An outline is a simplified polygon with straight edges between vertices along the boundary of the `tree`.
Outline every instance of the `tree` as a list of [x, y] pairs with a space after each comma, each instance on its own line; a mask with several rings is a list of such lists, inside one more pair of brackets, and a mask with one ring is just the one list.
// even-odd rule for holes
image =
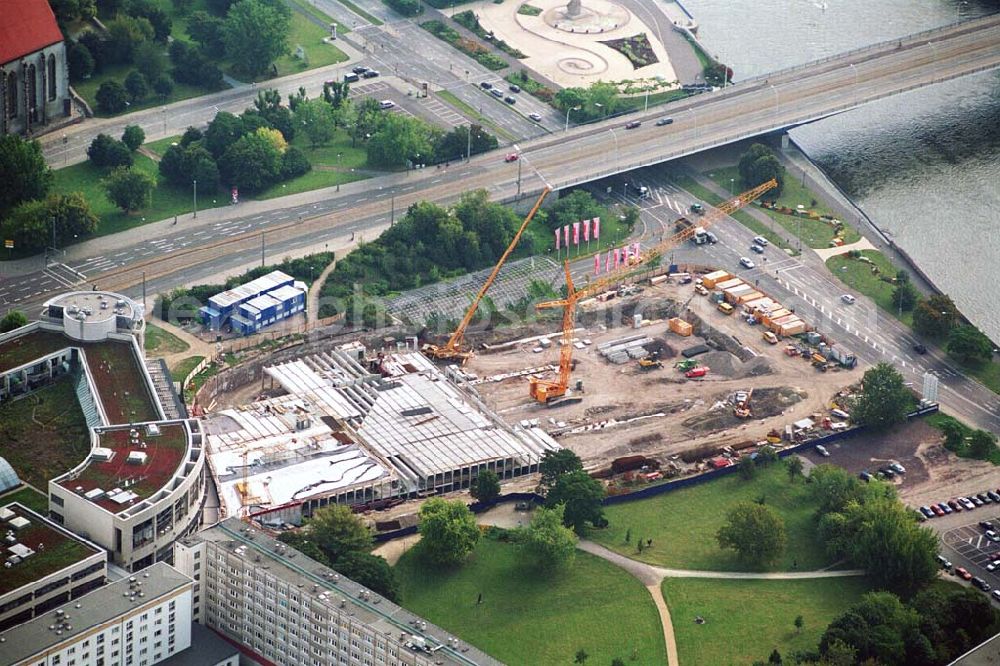
[[102, 36], [92, 30], [84, 30], [77, 39], [78, 43], [86, 48], [90, 55], [93, 61], [93, 72], [101, 72], [103, 68], [108, 63], [107, 45]]
[[145, 172], [128, 167], [117, 167], [101, 182], [106, 195], [110, 201], [127, 213], [148, 206], [151, 200], [152, 192], [156, 184], [155, 178]]
[[611, 666], [625, 666], [625, 663], [623, 659], [619, 657], [615, 657], [611, 662]]
[[913, 328], [919, 334], [934, 338], [944, 338], [957, 325], [961, 318], [959, 311], [950, 297], [942, 294], [935, 294], [924, 300], [919, 301], [914, 309], [913, 316]]
[[982, 429], [977, 429], [971, 434], [969, 442], [969, 451], [972, 456], [976, 458], [985, 460], [989, 458], [996, 448], [996, 436], [990, 432]]
[[560, 504], [550, 508], [540, 508], [536, 510], [529, 526], [518, 531], [518, 540], [524, 550], [538, 567], [548, 570], [571, 564], [575, 556], [577, 537], [574, 531], [564, 525], [564, 505]]
[[913, 309], [920, 294], [909, 280], [897, 283], [892, 293], [892, 306], [898, 310], [909, 311]]
[[300, 126], [313, 147], [326, 144], [333, 138], [335, 130], [335, 112], [331, 105], [320, 99], [299, 101], [293, 114], [296, 124]]
[[142, 145], [145, 139], [144, 131], [137, 125], [127, 125], [124, 130], [121, 141], [128, 149], [134, 152], [136, 150]]
[[728, 511], [726, 524], [718, 530], [716, 537], [721, 548], [729, 548], [735, 550], [740, 558], [755, 565], [764, 565], [774, 562], [783, 554], [786, 543], [786, 534], [784, 520], [770, 507], [751, 502], [741, 502]]
[[843, 640], [837, 638], [831, 640], [827, 646], [823, 656], [822, 662], [823, 666], [854, 666], [859, 662], [857, 659], [857, 650], [852, 646], [846, 644]]
[[480, 537], [480, 532], [473, 515], [467, 506], [462, 501], [448, 501], [435, 497], [424, 503], [419, 512], [419, 531], [422, 538], [420, 544], [421, 551], [433, 562], [442, 565], [453, 565], [462, 562], [475, 547]]
[[0, 333], [5, 333], [27, 325], [28, 321], [25, 315], [21, 312], [17, 310], [9, 310], [0, 321]]
[[953, 328], [949, 335], [947, 347], [948, 352], [962, 363], [969, 364], [976, 364], [988, 362], [992, 356], [992, 343], [979, 329], [971, 325], [964, 325]]
[[155, 32], [153, 27], [147, 19], [123, 14], [118, 14], [106, 24], [107, 28], [106, 54], [109, 62], [114, 63], [132, 63], [137, 47], [144, 41], [153, 39]]
[[828, 626], [820, 641], [819, 648], [822, 655], [826, 654], [836, 640], [856, 650], [855, 663], [862, 663], [866, 660], [876, 660], [878, 664], [897, 665], [923, 662], [907, 659], [908, 643], [916, 647], [920, 636], [919, 627], [920, 618], [917, 613], [900, 602], [899, 598], [889, 592], [872, 592], [864, 595], [861, 601], [851, 607]]
[[797, 633], [801, 633], [801, 631], [804, 625], [804, 619], [802, 615], [797, 615], [794, 621], [794, 625]]
[[575, 654], [574, 663], [579, 664], [584, 664], [589, 657], [587, 652], [581, 648]]
[[0, 231], [4, 238], [14, 240], [16, 247], [32, 250], [45, 248], [52, 240], [54, 234], [56, 238], [65, 240], [93, 233], [97, 227], [97, 218], [93, 213], [83, 195], [78, 192], [65, 195], [49, 195], [45, 200], [34, 200], [22, 202], [7, 215], [0, 227]]
[[582, 468], [559, 476], [554, 486], [549, 492], [545, 504], [551, 508], [561, 504], [565, 504], [563, 520], [566, 525], [574, 528], [580, 534], [588, 522], [597, 527], [604, 526], [606, 522], [604, 517], [602, 503], [606, 493], [603, 486], [598, 480], [591, 478]]
[[865, 372], [862, 381], [862, 389], [852, 406], [851, 418], [853, 422], [877, 428], [886, 428], [904, 420], [912, 399], [908, 389], [904, 386], [903, 377], [891, 364], [881, 362]]
[[349, 101], [349, 83], [344, 81], [326, 81], [323, 86], [323, 99], [334, 108], [338, 110], [347, 105]]
[[294, 139], [296, 127], [291, 110], [282, 104], [281, 94], [276, 89], [268, 89], [259, 92], [255, 100], [253, 109], [248, 109], [244, 116], [248, 112], [257, 112], [267, 123], [268, 127], [278, 130], [287, 142]]
[[370, 550], [373, 544], [372, 534], [359, 517], [346, 505], [334, 504], [315, 511], [307, 523], [309, 535], [333, 562], [348, 553], [365, 552]]
[[203, 11], [195, 11], [188, 17], [187, 32], [191, 38], [198, 43], [203, 54], [211, 58], [222, 58], [225, 54], [225, 20]]
[[780, 652], [775, 648], [770, 655], [768, 661], [769, 664], [782, 665], [782, 658]]
[[738, 467], [740, 475], [744, 480], [751, 480], [756, 476], [757, 466], [755, 461], [750, 455], [744, 455], [739, 458]]
[[48, 218], [48, 209], [44, 200], [28, 200], [20, 203], [4, 217], [0, 221], [0, 229], [3, 233], [3, 238], [14, 240], [16, 247], [31, 250], [40, 250], [47, 246], [51, 235], [51, 223]]
[[539, 471], [541, 475], [541, 486], [548, 488], [554, 486], [559, 477], [568, 473], [583, 469], [582, 461], [573, 451], [567, 448], [563, 448], [555, 451], [545, 451], [539, 464]]
[[772, 178], [777, 179], [778, 187], [770, 191], [769, 196], [778, 196], [783, 188], [785, 169], [778, 160], [771, 149], [763, 144], [756, 143], [751, 145], [749, 149], [740, 156], [738, 169], [742, 182], [748, 187], [755, 187]]
[[128, 7], [128, 14], [147, 20], [153, 29], [153, 34], [152, 38], [159, 42], [166, 42], [172, 30], [172, 22], [168, 14], [161, 8], [148, 0], [129, 0]]
[[113, 168], [123, 166], [127, 167], [133, 165], [133, 158], [129, 147], [125, 143], [100, 132], [92, 141], [87, 150], [88, 159], [97, 168]]
[[288, 37], [292, 12], [280, 0], [241, 0], [230, 7], [225, 21], [224, 34], [227, 55], [236, 63], [241, 70], [252, 75], [260, 74], [276, 59], [288, 52]]
[[136, 70], [132, 70], [126, 77], [124, 85], [127, 93], [131, 102], [135, 103], [143, 101], [148, 96], [150, 91], [148, 82], [145, 76], [140, 72]]
[[177, 82], [212, 89], [221, 87], [223, 80], [222, 71], [216, 65], [190, 45], [180, 40], [174, 40], [171, 44], [169, 50], [171, 63], [173, 64], [172, 75]]
[[369, 141], [367, 149], [368, 160], [370, 164], [383, 167], [403, 167], [409, 161], [419, 157], [429, 159], [432, 155], [435, 130], [422, 120], [401, 114], [388, 114], [383, 119]]
[[792, 482], [803, 475], [803, 469], [804, 465], [802, 459], [796, 455], [791, 455], [785, 459], [785, 464], [789, 479]]
[[282, 156], [282, 163], [280, 176], [282, 180], [288, 180], [302, 175], [308, 172], [313, 168], [304, 152], [291, 145]]
[[204, 145], [216, 159], [220, 158], [230, 146], [238, 140], [244, 133], [244, 125], [241, 118], [228, 112], [219, 112], [209, 124], [204, 134]]
[[140, 44], [136, 49], [133, 60], [136, 70], [142, 74], [148, 83], [154, 81], [166, 72], [167, 64], [162, 45], [156, 43], [151, 41], [147, 41]]
[[501, 489], [499, 479], [496, 473], [490, 470], [482, 470], [472, 482], [470, 488], [470, 492], [473, 498], [483, 503], [489, 503], [496, 499], [500, 494]]
[[255, 192], [263, 189], [277, 181], [281, 173], [281, 154], [267, 133], [266, 129], [262, 128], [256, 132], [243, 136], [227, 149], [221, 162], [222, 167], [221, 171], [223, 180], [229, 185], [238, 187], [247, 192]]
[[0, 219], [21, 202], [45, 197], [51, 187], [53, 176], [43, 157], [40, 144], [35, 140], [28, 141], [12, 134], [0, 136], [0, 183], [4, 183], [0, 190]]
[[469, 152], [473, 155], [498, 148], [498, 141], [496, 137], [488, 133], [479, 125], [473, 124], [470, 128], [463, 125], [457, 126], [450, 131], [440, 136], [434, 148], [435, 161], [442, 162], [461, 159]]
[[121, 84], [114, 80], [109, 80], [102, 83], [95, 96], [99, 109], [103, 112], [109, 114], [115, 114], [124, 111], [128, 105], [128, 94], [125, 88]]
[[73, 82], [77, 82], [87, 79], [92, 75], [95, 66], [95, 62], [89, 48], [83, 43], [78, 41], [71, 44], [67, 52], [67, 64], [69, 69], [70, 77]]
[[154, 80], [152, 85], [153, 89], [162, 100], [166, 100], [172, 93], [174, 89], [174, 84], [171, 78], [164, 74], [158, 77]]
[[54, 225], [59, 236], [66, 239], [85, 236], [94, 233], [97, 229], [99, 220], [92, 210], [88, 202], [82, 194], [77, 192], [66, 194], [52, 194], [46, 200], [46, 213], [50, 223]]
[[384, 0], [387, 5], [404, 17], [413, 17], [423, 13], [423, 7], [419, 0]]
[[399, 583], [392, 568], [384, 558], [367, 552], [350, 552], [336, 560], [333, 565], [336, 570], [353, 581], [381, 595], [391, 601], [398, 602], [400, 597]]
[[946, 664], [952, 661], [997, 632], [997, 615], [992, 608], [988, 597], [971, 588], [948, 589], [933, 586], [916, 594], [908, 604], [919, 613], [921, 620], [920, 630], [934, 648], [935, 656], [934, 663]]

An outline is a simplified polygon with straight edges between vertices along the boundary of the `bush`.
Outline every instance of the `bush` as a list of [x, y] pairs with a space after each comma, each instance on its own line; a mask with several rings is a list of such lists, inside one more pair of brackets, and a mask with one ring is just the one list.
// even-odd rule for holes
[[167, 98], [171, 95], [174, 89], [174, 84], [170, 77], [165, 74], [161, 74], [153, 83], [152, 88], [160, 98], [165, 100]]
[[150, 89], [145, 76], [140, 72], [136, 70], [132, 70], [126, 77], [124, 86], [129, 96], [131, 102], [135, 103], [143, 101], [149, 95]]
[[170, 59], [173, 66], [172, 75], [175, 81], [214, 90], [222, 85], [223, 75], [220, 69], [195, 49], [182, 41], [174, 41], [170, 47]]
[[102, 184], [109, 200], [126, 213], [143, 208], [149, 205], [152, 191], [156, 184], [155, 179], [145, 172], [126, 167], [118, 167], [112, 171]]
[[155, 32], [150, 22], [144, 18], [119, 14], [107, 23], [108, 38], [106, 45], [106, 50], [108, 61], [114, 63], [132, 63], [137, 47], [143, 42], [154, 38]]
[[77, 44], [86, 48], [92, 58], [93, 64], [93, 71], [100, 72], [107, 63], [107, 44], [100, 35], [93, 31], [87, 30], [80, 35], [77, 40]]
[[423, 7], [418, 0], [382, 0], [385, 4], [401, 15], [407, 17], [413, 17], [423, 13]]
[[87, 151], [88, 158], [93, 165], [99, 168], [127, 167], [132, 165], [133, 159], [130, 150], [126, 144], [102, 133], [94, 138]]
[[288, 180], [303, 175], [311, 170], [312, 167], [305, 154], [300, 150], [294, 146], [288, 148], [282, 157], [281, 176], [282, 180]]
[[135, 68], [145, 77], [147, 82], [152, 82], [165, 73], [167, 64], [162, 45], [150, 41], [141, 43], [135, 52], [134, 61]]
[[102, 83], [96, 94], [96, 99], [98, 107], [102, 112], [109, 114], [116, 114], [125, 110], [128, 105], [128, 94], [123, 86], [115, 80], [110, 80]]
[[144, 131], [138, 125], [128, 125], [125, 128], [121, 139], [122, 143], [128, 147], [133, 152], [139, 148], [143, 143], [145, 139]]
[[80, 42], [75, 42], [70, 47], [67, 53], [67, 62], [71, 80], [75, 82], [88, 79], [94, 71], [95, 64], [94, 59], [88, 47], [84, 44]]

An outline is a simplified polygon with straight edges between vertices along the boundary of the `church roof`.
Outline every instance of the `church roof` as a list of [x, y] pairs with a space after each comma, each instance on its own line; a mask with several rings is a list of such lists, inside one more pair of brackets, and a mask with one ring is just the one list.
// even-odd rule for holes
[[58, 42], [62, 41], [63, 37], [47, 0], [0, 0], [0, 14], [3, 18], [0, 22], [0, 64], [11, 62]]

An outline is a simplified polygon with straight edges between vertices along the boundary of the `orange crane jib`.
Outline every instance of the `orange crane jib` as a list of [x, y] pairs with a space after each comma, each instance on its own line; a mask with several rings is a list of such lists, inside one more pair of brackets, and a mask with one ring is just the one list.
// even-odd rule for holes
[[[662, 255], [664, 251], [677, 246], [694, 235], [696, 227], [692, 225], [642, 252], [637, 261], [621, 267], [588, 284], [578, 291], [574, 288], [567, 260], [565, 267], [567, 290], [567, 298], [539, 303], [536, 309], [563, 308], [563, 327], [559, 376], [554, 382], [530, 377], [529, 391], [532, 398], [541, 403], [546, 403], [564, 396], [568, 390], [572, 359], [572, 333], [574, 325], [576, 304], [581, 300], [605, 290], [612, 285], [621, 283], [638, 267], [654, 258]], [[723, 202], [699, 219], [699, 227], [706, 228], [747, 205], [778, 185], [777, 181], [773, 179]]]

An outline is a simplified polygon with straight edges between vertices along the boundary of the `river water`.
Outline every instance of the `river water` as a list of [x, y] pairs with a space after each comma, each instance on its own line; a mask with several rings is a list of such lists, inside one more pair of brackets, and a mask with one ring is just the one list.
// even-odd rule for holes
[[[792, 137], [870, 217], [908, 253], [941, 290], [950, 295], [964, 314], [995, 341], [1000, 341], [1000, 70], [971, 76], [898, 95], [792, 131]], [[999, 10], [996, 0], [682, 0], [699, 24], [699, 37], [708, 49], [733, 67], [737, 80]]]

